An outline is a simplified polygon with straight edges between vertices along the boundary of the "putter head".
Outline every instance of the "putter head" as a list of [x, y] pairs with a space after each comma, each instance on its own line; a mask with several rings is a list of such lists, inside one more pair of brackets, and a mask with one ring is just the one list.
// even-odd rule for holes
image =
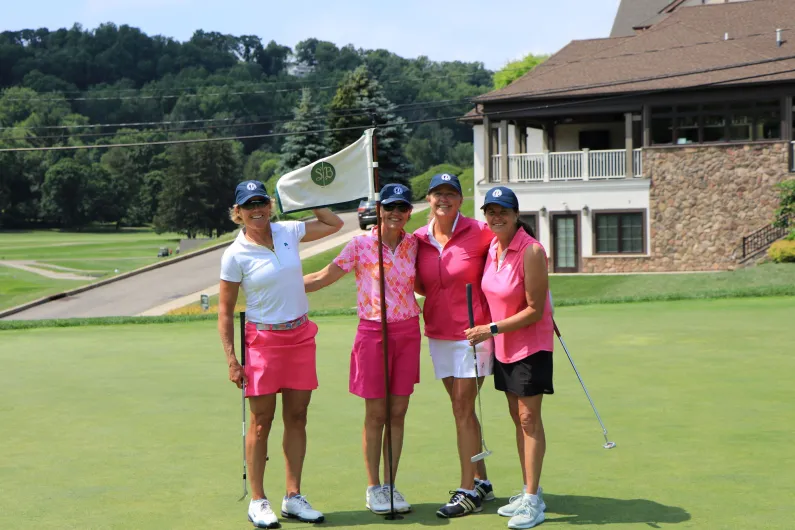
[[606, 449], [612, 449], [616, 447], [616, 443], [614, 442], [609, 441], [603, 445], [603, 448]]
[[475, 463], [484, 459], [492, 454], [492, 451], [488, 450], [486, 450], [482, 452], [475, 455], [471, 457], [471, 463]]

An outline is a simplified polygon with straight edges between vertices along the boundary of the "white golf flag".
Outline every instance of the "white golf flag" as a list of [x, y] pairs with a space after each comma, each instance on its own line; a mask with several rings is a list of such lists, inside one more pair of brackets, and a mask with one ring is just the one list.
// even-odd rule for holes
[[279, 178], [276, 185], [279, 207], [282, 213], [287, 213], [328, 206], [373, 196], [372, 161], [372, 136], [374, 129], [367, 129], [359, 140], [339, 152], [286, 174]]

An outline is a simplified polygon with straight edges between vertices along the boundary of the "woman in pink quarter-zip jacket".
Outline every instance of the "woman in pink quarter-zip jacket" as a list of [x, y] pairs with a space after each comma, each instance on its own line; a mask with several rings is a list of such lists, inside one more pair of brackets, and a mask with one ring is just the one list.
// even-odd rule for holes
[[471, 345], [467, 341], [464, 331], [469, 328], [466, 293], [466, 284], [472, 284], [475, 324], [488, 324], [490, 320], [489, 310], [480, 285], [487, 252], [493, 235], [486, 224], [459, 214], [463, 197], [458, 177], [450, 174], [438, 174], [432, 177], [427, 194], [431, 212], [429, 224], [415, 231], [418, 243], [416, 291], [426, 297], [423, 310], [425, 330], [436, 378], [441, 379], [450, 398], [457, 432], [457, 446], [461, 468], [461, 483], [450, 500], [437, 511], [439, 517], [457, 517], [481, 510], [483, 501], [494, 500], [494, 493], [483, 462], [472, 463], [470, 458], [481, 451], [480, 427], [475, 414], [475, 401], [478, 387], [485, 376], [492, 375], [493, 349], [491, 341], [486, 341], [477, 346], [478, 379], [476, 378], [475, 361]]

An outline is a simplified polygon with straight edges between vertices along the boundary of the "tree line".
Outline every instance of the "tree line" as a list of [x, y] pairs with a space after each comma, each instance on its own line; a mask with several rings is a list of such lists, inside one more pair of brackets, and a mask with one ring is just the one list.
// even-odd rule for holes
[[[236, 36], [198, 30], [187, 42], [147, 34], [134, 27], [104, 24], [91, 31], [76, 25], [69, 29], [8, 31], [0, 34], [0, 148], [99, 146], [103, 149], [0, 152], [0, 227], [51, 226], [74, 228], [93, 222], [114, 223], [118, 226], [152, 224], [159, 230], [174, 230], [190, 235], [220, 233], [232, 228], [225, 216], [235, 183], [244, 177], [268, 181], [352, 143], [362, 132], [351, 127], [391, 124], [379, 129], [379, 155], [384, 180], [402, 182], [441, 161], [467, 166], [472, 164], [471, 128], [449, 118], [462, 115], [471, 108], [468, 99], [493, 88], [493, 73], [477, 62], [434, 62], [425, 57], [406, 59], [386, 50], [364, 50], [309, 38], [292, 48], [251, 35]], [[233, 141], [116, 147], [112, 145], [208, 139], [218, 137], [251, 137]], [[349, 129], [321, 134], [300, 134], [324, 129]]]

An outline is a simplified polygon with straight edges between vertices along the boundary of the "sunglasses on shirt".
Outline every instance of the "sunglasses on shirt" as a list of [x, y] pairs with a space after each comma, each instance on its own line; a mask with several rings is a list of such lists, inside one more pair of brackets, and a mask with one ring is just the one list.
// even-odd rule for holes
[[252, 210], [261, 207], [265, 207], [269, 205], [271, 201], [250, 201], [246, 203], [241, 205], [240, 204], [240, 208], [247, 210]]
[[391, 203], [389, 204], [382, 204], [382, 207], [385, 211], [390, 212], [394, 211], [396, 209], [401, 213], [406, 213], [411, 211], [413, 207], [410, 205], [403, 203]]

